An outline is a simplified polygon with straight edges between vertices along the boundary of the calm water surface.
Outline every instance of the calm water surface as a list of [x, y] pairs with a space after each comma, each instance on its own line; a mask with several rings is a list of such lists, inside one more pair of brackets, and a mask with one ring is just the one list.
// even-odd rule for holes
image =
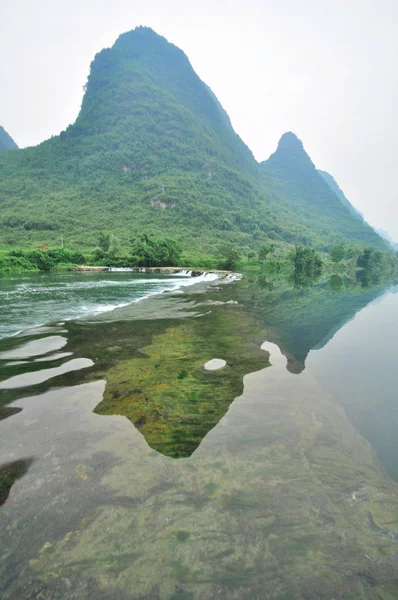
[[[176, 286], [176, 279], [150, 278], [129, 273], [52, 275], [45, 278], [23, 276], [1, 281], [0, 404], [0, 589], [2, 598], [159, 600], [371, 598], [383, 600], [398, 598], [398, 411], [397, 406], [398, 288], [390, 284], [367, 288], [348, 281], [322, 281], [309, 288], [293, 289], [289, 282], [264, 276], [227, 284], [187, 287], [105, 313], [102, 309], [127, 304], [151, 292]], [[207, 370], [203, 366], [217, 357], [221, 369]]]

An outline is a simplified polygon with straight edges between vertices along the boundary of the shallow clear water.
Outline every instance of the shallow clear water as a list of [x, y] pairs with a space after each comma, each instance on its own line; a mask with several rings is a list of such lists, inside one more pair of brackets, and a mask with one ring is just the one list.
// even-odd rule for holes
[[94, 272], [36, 273], [16, 274], [0, 278], [0, 338], [23, 330], [59, 320], [64, 320], [102, 313], [131, 303], [153, 294], [173, 289], [190, 283], [198, 278], [165, 275], [124, 271], [112, 271], [110, 272]]
[[[326, 280], [306, 289], [295, 289], [283, 279], [262, 277], [224, 285], [217, 283], [207, 288], [184, 287], [179, 294], [161, 294], [112, 313], [112, 319], [91, 318], [65, 321], [66, 316], [49, 319], [66, 323], [0, 340], [0, 588], [3, 599], [174, 600], [346, 599], [390, 600], [398, 597], [398, 460], [397, 412], [398, 288], [388, 284], [368, 289], [345, 281], [337, 288]], [[215, 358], [226, 362], [222, 369], [208, 370], [204, 366]], [[54, 276], [53, 289], [65, 285]], [[81, 285], [79, 276], [68, 281]]]

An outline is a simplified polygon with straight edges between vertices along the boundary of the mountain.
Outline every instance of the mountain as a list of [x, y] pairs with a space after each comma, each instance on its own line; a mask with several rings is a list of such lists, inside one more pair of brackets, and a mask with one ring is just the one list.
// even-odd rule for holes
[[293, 134], [283, 136], [276, 153], [267, 161], [259, 165], [248, 148], [234, 131], [228, 116], [211, 90], [196, 74], [185, 54], [149, 28], [140, 27], [120, 36], [113, 46], [98, 53], [92, 62], [80, 112], [75, 122], [63, 132], [36, 147], [2, 155], [0, 159], [0, 244], [35, 245], [39, 243], [58, 243], [61, 232], [68, 247], [95, 247], [100, 229], [113, 231], [125, 246], [132, 237], [143, 231], [176, 237], [187, 252], [216, 253], [215, 242], [231, 241], [246, 251], [270, 239], [282, 243], [309, 243], [321, 248], [330, 247], [338, 238], [384, 247], [384, 243], [371, 228], [352, 216], [319, 175], [301, 144]]
[[17, 144], [14, 141], [11, 137], [5, 130], [1, 125], [0, 127], [0, 152], [9, 150], [14, 148], [18, 148]]
[[351, 213], [362, 220], [364, 220], [363, 214], [354, 207], [349, 201], [346, 197], [344, 193], [338, 185], [333, 176], [326, 172], [327, 171], [318, 170], [318, 172], [323, 178], [333, 191], [340, 200], [344, 206], [346, 206]]
[[[264, 182], [267, 190], [271, 190], [278, 199], [279, 207], [284, 209], [290, 216], [289, 230], [286, 225], [285, 238], [290, 235], [292, 243], [298, 236], [303, 244], [311, 243], [325, 249], [332, 243], [338, 240], [358, 243], [363, 242], [381, 247], [383, 243], [370, 226], [358, 218], [348, 201], [343, 203], [337, 188], [337, 183], [334, 188], [315, 167], [311, 159], [306, 152], [302, 143], [293, 132], [288, 132], [281, 137], [276, 152], [260, 165]], [[298, 225], [302, 233], [297, 232]]]
[[398, 250], [398, 243], [394, 241], [391, 237], [388, 232], [382, 229], [378, 229], [380, 230], [375, 230], [378, 235], [379, 235], [384, 239], [396, 250]]

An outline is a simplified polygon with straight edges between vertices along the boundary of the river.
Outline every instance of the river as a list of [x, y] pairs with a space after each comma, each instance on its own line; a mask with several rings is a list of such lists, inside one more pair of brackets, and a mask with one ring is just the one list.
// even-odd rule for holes
[[398, 457], [397, 414], [398, 287], [390, 282], [371, 287], [335, 276], [298, 289], [284, 278], [259, 275], [232, 282], [126, 273], [72, 273], [44, 275], [16, 275], [0, 280], [0, 548], [0, 589], [4, 600], [29, 599], [162, 600], [361, 598], [388, 600], [398, 597]]
[[[67, 320], [87, 315], [93, 315], [112, 310], [146, 298], [153, 294], [173, 290], [190, 284], [195, 280], [184, 273], [174, 276], [146, 273], [138, 273], [123, 269], [115, 270], [108, 272], [84, 272], [32, 273], [16, 274], [0, 278], [0, 338], [33, 327], [57, 320]], [[202, 280], [213, 280], [215, 275], [209, 274], [201, 277]]]

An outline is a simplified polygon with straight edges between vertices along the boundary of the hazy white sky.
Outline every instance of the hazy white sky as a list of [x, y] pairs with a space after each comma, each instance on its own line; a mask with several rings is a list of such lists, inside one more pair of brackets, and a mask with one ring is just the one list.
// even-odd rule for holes
[[119, 34], [141, 25], [149, 26], [185, 51], [198, 75], [211, 87], [228, 113], [235, 129], [260, 161], [273, 152], [282, 133], [290, 130], [298, 135], [317, 167], [329, 171], [352, 202], [373, 226], [385, 229], [398, 241], [398, 196], [396, 183], [398, 166], [398, 0], [188, 0], [3, 0], [0, 5], [0, 122], [20, 146], [34, 145], [66, 128], [77, 116], [91, 60], [101, 48], [111, 46]]

